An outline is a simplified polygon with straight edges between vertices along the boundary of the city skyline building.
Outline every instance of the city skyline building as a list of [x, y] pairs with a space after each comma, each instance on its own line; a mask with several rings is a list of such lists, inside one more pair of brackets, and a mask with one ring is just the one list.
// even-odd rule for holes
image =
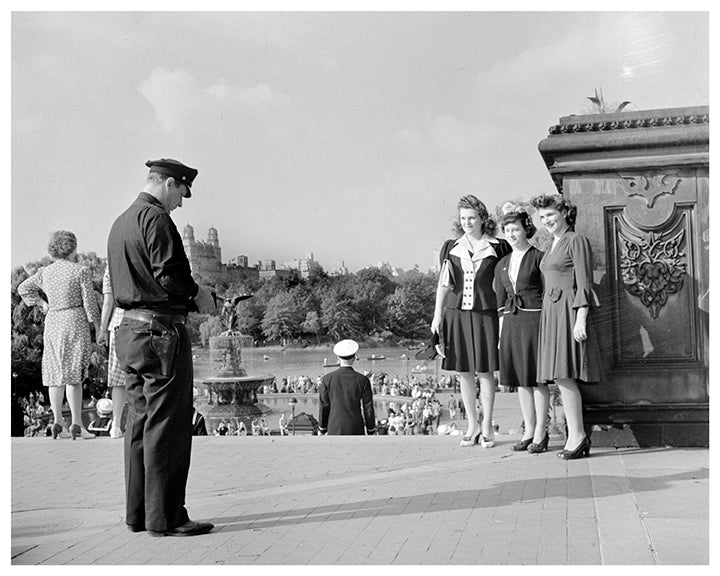
[[[271, 258], [257, 260], [251, 264], [248, 256], [243, 254], [230, 258], [225, 265], [222, 261], [222, 248], [220, 243], [218, 230], [212, 226], [208, 229], [207, 240], [200, 240], [195, 237], [195, 230], [189, 222], [184, 228], [182, 236], [184, 248], [194, 274], [203, 274], [207, 275], [226, 274], [232, 277], [237, 276], [256, 277], [264, 280], [276, 277], [289, 277], [293, 270], [297, 270], [302, 278], [308, 278], [314, 264], [321, 265], [315, 258], [313, 251], [307, 252], [304, 258], [297, 258], [289, 260], [278, 266], [277, 261]], [[332, 262], [326, 272], [332, 276], [350, 274], [344, 260], [340, 259]], [[387, 266], [396, 274], [396, 270], [387, 263], [381, 263]]]

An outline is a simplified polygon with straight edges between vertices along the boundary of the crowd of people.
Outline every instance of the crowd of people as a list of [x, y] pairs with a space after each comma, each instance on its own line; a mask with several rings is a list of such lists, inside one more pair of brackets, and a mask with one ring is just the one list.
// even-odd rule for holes
[[[51, 417], [51, 415], [44, 405], [45, 400], [43, 392], [38, 390], [37, 394], [31, 391], [27, 397], [20, 397], [15, 399], [13, 419], [13, 435], [29, 437], [45, 436], [48, 435], [48, 422]], [[22, 429], [18, 426], [15, 422], [22, 423]]]
[[378, 433], [392, 435], [425, 435], [436, 434], [440, 419], [443, 412], [443, 407], [440, 401], [434, 397], [434, 392], [426, 392], [409, 402], [404, 402], [398, 406], [391, 401], [387, 408], [388, 418], [378, 421]]
[[[457, 391], [457, 381], [453, 374], [445, 374], [436, 381], [433, 376], [427, 375], [420, 379], [415, 375], [403, 376], [396, 375], [392, 378], [384, 372], [372, 373], [367, 371], [363, 374], [369, 378], [373, 394], [385, 396], [397, 396], [414, 397], [424, 389], [441, 390], [451, 388]], [[306, 375], [301, 375], [294, 377], [283, 377], [262, 385], [258, 393], [267, 395], [292, 393], [297, 394], [309, 394], [318, 393], [322, 378], [320, 374], [314, 379]]]

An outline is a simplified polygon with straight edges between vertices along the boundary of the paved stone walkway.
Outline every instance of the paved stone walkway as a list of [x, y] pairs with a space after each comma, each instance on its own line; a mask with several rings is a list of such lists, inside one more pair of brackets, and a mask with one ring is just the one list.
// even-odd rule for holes
[[[154, 538], [125, 530], [123, 518], [122, 441], [100, 438], [92, 440], [12, 439], [12, 498], [11, 561], [13, 565], [75, 564], [88, 565], [200, 564], [323, 565], [342, 564], [419, 565], [478, 564], [603, 565], [709, 564], [709, 451], [705, 449], [594, 449], [589, 459], [566, 462], [554, 457], [563, 440], [552, 439], [550, 452], [537, 455], [510, 452], [509, 447], [519, 436], [501, 434], [495, 449], [460, 448], [457, 436], [397, 437], [195, 437], [186, 504], [193, 519], [212, 521], [217, 528], [208, 535], [190, 538]], [[496, 415], [507, 414], [500, 431], [516, 426], [515, 395], [499, 394]]]

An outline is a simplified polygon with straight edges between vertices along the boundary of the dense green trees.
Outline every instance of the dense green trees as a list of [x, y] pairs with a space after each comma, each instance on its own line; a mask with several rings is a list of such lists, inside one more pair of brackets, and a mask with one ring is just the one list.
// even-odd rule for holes
[[424, 339], [428, 333], [433, 310], [437, 275], [431, 272], [423, 273], [416, 268], [407, 272], [371, 267], [343, 276], [328, 276], [317, 263], [306, 280], [295, 274], [288, 278], [274, 278], [265, 282], [245, 280], [237, 283], [226, 281], [214, 283], [222, 295], [253, 293], [253, 298], [239, 303], [237, 307], [240, 330], [260, 343], [287, 345], [291, 343], [317, 344], [344, 338], [368, 339], [381, 338], [385, 341], [396, 339]]

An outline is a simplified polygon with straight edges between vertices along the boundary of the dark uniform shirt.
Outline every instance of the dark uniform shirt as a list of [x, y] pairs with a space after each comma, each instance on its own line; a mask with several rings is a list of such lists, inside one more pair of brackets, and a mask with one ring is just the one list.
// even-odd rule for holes
[[181, 237], [170, 215], [156, 198], [149, 194], [142, 192], [129, 208], [117, 218], [111, 229], [108, 240], [108, 256], [110, 279], [116, 306], [125, 309], [145, 308], [164, 313], [183, 313], [196, 308], [192, 298], [198, 293], [198, 285], [193, 281], [190, 265], [184, 250]]

